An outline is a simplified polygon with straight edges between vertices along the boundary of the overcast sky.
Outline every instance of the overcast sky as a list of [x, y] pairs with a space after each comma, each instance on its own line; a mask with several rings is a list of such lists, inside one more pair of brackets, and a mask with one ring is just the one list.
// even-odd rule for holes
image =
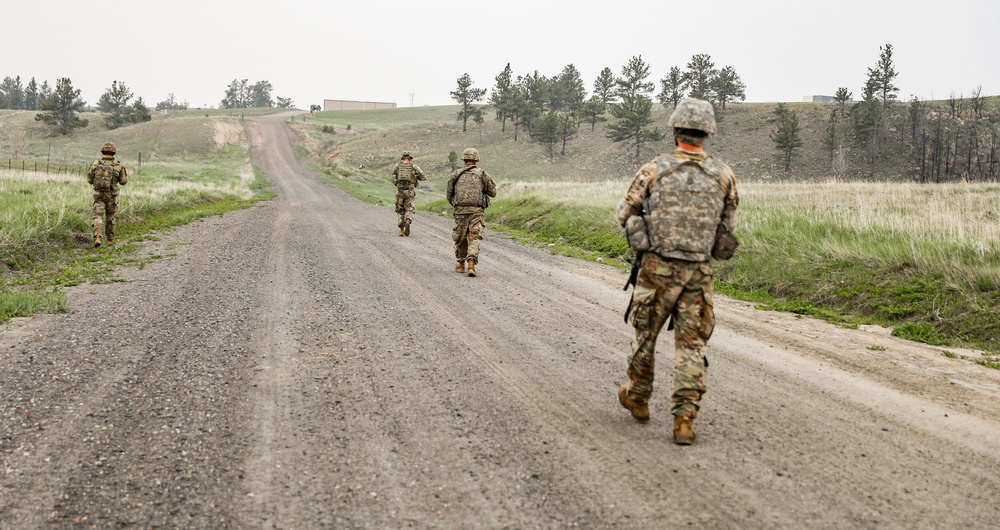
[[683, 70], [693, 54], [709, 54], [717, 68], [731, 65], [745, 82], [747, 102], [797, 101], [814, 94], [830, 95], [844, 85], [859, 99], [868, 68], [876, 65], [882, 44], [892, 44], [900, 98], [943, 99], [982, 87], [983, 95], [1000, 95], [1000, 0], [835, 0], [830, 2], [719, 0], [710, 2], [628, 1], [594, 3], [514, 0], [498, 1], [416, 0], [286, 0], [271, 2], [220, 0], [144, 0], [113, 2], [86, 0], [3, 0], [0, 75], [50, 82], [66, 76], [92, 106], [115, 79], [123, 83], [151, 107], [171, 94], [194, 107], [218, 106], [233, 79], [266, 80], [273, 84], [273, 96], [290, 97], [299, 109], [330, 99], [389, 101], [401, 106], [450, 105], [458, 77], [468, 72], [476, 87], [489, 89], [508, 62], [517, 76], [535, 71], [550, 78], [574, 63], [590, 92], [600, 70], [609, 66], [616, 76], [633, 56], [640, 56], [650, 67], [650, 80], [658, 84], [673, 65]]

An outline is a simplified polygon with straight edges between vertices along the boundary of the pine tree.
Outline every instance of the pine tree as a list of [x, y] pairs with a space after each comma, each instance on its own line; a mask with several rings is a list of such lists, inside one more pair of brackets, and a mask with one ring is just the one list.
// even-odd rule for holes
[[610, 113], [618, 120], [608, 126], [607, 136], [615, 142], [627, 142], [635, 146], [635, 162], [637, 166], [641, 164], [642, 148], [646, 143], [662, 139], [664, 135], [659, 129], [649, 129], [648, 126], [653, 123], [652, 108], [652, 99], [647, 95], [654, 90], [654, 84], [645, 80], [649, 74], [649, 66], [638, 56], [634, 56], [622, 70], [622, 77], [616, 79], [617, 95], [621, 101], [610, 106]]
[[615, 76], [610, 68], [605, 67], [596, 79], [594, 83], [594, 93], [601, 101], [605, 108], [612, 103], [617, 102], [616, 89], [617, 91]]
[[778, 103], [775, 113], [777, 121], [777, 128], [770, 136], [776, 147], [782, 154], [784, 161], [784, 166], [786, 174], [790, 169], [791, 160], [795, 152], [802, 144], [799, 129], [797, 112], [787, 109], [783, 103]]
[[486, 89], [480, 89], [472, 87], [473, 82], [468, 73], [464, 73], [457, 81], [458, 85], [456, 90], [449, 93], [453, 99], [462, 107], [457, 114], [457, 119], [463, 123], [463, 133], [467, 131], [467, 122], [469, 118], [473, 117], [475, 110], [475, 103], [481, 100], [486, 93]]
[[657, 95], [658, 101], [665, 107], [670, 104], [671, 108], [675, 108], [683, 98], [684, 86], [683, 77], [679, 68], [674, 65], [665, 77], [660, 80], [661, 90]]
[[496, 110], [496, 120], [502, 122], [502, 127], [501, 132], [505, 132], [507, 120], [513, 117], [515, 110], [512, 106], [514, 98], [512, 93], [514, 88], [510, 63], [507, 63], [503, 71], [495, 77], [496, 83], [487, 102]]
[[89, 122], [85, 119], [81, 119], [78, 115], [86, 104], [79, 96], [81, 91], [73, 88], [71, 80], [67, 78], [59, 78], [57, 83], [55, 91], [40, 104], [39, 109], [43, 112], [37, 113], [34, 119], [53, 126], [54, 132], [58, 134], [67, 135], [75, 128], [86, 127]]

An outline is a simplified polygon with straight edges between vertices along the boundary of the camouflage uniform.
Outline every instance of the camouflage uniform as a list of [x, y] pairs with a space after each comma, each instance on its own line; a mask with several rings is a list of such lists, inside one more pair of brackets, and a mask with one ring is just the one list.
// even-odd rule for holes
[[399, 216], [398, 227], [403, 229], [413, 221], [415, 191], [418, 181], [426, 181], [426, 176], [418, 166], [412, 163], [412, 158], [409, 152], [404, 152], [400, 162], [392, 169], [392, 184], [397, 187], [396, 194], [395, 211]]
[[[450, 176], [447, 186], [446, 196], [449, 202], [454, 208], [454, 220], [453, 239], [455, 243], [455, 254], [456, 260], [460, 266], [466, 262], [478, 263], [480, 244], [485, 232], [484, 215], [486, 204], [483, 196], [496, 197], [496, 186], [489, 174], [474, 164], [479, 161], [478, 151], [474, 149], [466, 149], [463, 153], [463, 159], [466, 163], [466, 167], [454, 171]], [[481, 194], [477, 195], [478, 200], [472, 199], [462, 199], [458, 189], [459, 178], [465, 175], [470, 175], [478, 178], [481, 185]], [[470, 276], [475, 274], [470, 271]]]
[[[625, 400], [644, 409], [653, 391], [655, 345], [660, 331], [670, 317], [674, 318], [675, 364], [672, 414], [676, 417], [696, 418], [701, 396], [706, 390], [706, 345], [714, 329], [712, 244], [720, 221], [732, 230], [735, 226], [739, 201], [734, 174], [727, 165], [706, 155], [700, 146], [690, 145], [679, 139], [678, 148], [672, 155], [663, 155], [641, 167], [617, 209], [616, 219], [625, 228], [635, 216], [643, 216], [649, 247], [642, 254], [633, 294], [633, 304], [629, 317], [636, 330], [627, 363], [628, 389], [621, 391], [619, 398], [631, 411]], [[714, 115], [711, 120], [711, 132], [714, 132]]]
[[92, 164], [87, 173], [87, 181], [94, 187], [93, 198], [93, 217], [92, 222], [95, 246], [101, 246], [101, 235], [106, 235], [108, 244], [113, 244], [117, 209], [117, 197], [120, 192], [119, 185], [126, 185], [128, 180], [127, 171], [121, 163], [114, 159], [116, 147], [113, 143], [109, 142], [102, 147], [102, 158]]

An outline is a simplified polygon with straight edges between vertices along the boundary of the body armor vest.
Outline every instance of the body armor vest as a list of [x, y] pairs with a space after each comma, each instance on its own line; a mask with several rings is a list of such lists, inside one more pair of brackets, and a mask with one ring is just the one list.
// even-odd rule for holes
[[98, 192], [109, 192], [113, 190], [114, 184], [116, 184], [120, 173], [118, 166], [113, 160], [106, 160], [102, 159], [96, 163], [93, 182], [94, 190]]
[[397, 188], [405, 190], [411, 189], [414, 187], [415, 173], [412, 163], [408, 163], [400, 162], [397, 171]]
[[722, 186], [722, 168], [719, 163], [710, 158], [703, 162], [681, 161], [668, 154], [656, 159], [660, 175], [650, 189], [644, 205], [650, 249], [663, 256], [700, 261], [707, 260], [711, 252], [724, 207], [724, 192]]
[[483, 206], [483, 193], [482, 170], [473, 166], [471, 169], [466, 170], [460, 175], [455, 183], [454, 192], [454, 206]]

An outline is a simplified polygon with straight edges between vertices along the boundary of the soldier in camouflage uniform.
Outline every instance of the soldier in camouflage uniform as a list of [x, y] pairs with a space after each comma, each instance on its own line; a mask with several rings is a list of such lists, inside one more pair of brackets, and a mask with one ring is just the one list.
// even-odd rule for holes
[[479, 260], [480, 241], [483, 239], [485, 230], [484, 219], [485, 208], [489, 206], [489, 198], [496, 197], [496, 186], [488, 173], [475, 165], [480, 159], [477, 149], [472, 148], [464, 149], [462, 157], [466, 167], [452, 172], [447, 185], [447, 199], [454, 208], [455, 225], [453, 231], [453, 239], [455, 243], [456, 272], [465, 273], [467, 268], [468, 276], [474, 277], [477, 275], [476, 266]]
[[636, 330], [627, 364], [628, 383], [619, 387], [618, 400], [638, 422], [649, 420], [648, 402], [653, 390], [655, 346], [659, 332], [671, 316], [674, 322], [675, 358], [673, 405], [675, 443], [686, 445], [694, 442], [693, 420], [697, 417], [701, 396], [706, 390], [706, 345], [714, 329], [712, 251], [720, 222], [731, 231], [735, 226], [739, 201], [734, 173], [725, 163], [706, 154], [703, 148], [704, 139], [715, 132], [714, 110], [707, 101], [690, 98], [680, 103], [667, 122], [674, 132], [677, 149], [671, 154], [662, 155], [640, 168], [617, 210], [616, 218], [626, 230], [630, 245], [637, 250], [638, 269], [629, 316]]
[[101, 148], [102, 158], [92, 164], [87, 173], [87, 180], [93, 187], [93, 218], [92, 222], [94, 237], [94, 246], [99, 248], [102, 244], [102, 233], [106, 236], [107, 245], [113, 245], [115, 241], [114, 234], [117, 208], [117, 197], [120, 191], [119, 186], [127, 184], [127, 171], [119, 161], [115, 160], [116, 148], [115, 143], [107, 142]]
[[403, 151], [401, 161], [392, 169], [392, 183], [397, 187], [395, 209], [399, 217], [398, 227], [400, 228], [400, 236], [409, 236], [411, 223], [413, 219], [415, 191], [419, 181], [426, 181], [426, 176], [418, 166], [412, 163], [412, 154], [408, 151]]

